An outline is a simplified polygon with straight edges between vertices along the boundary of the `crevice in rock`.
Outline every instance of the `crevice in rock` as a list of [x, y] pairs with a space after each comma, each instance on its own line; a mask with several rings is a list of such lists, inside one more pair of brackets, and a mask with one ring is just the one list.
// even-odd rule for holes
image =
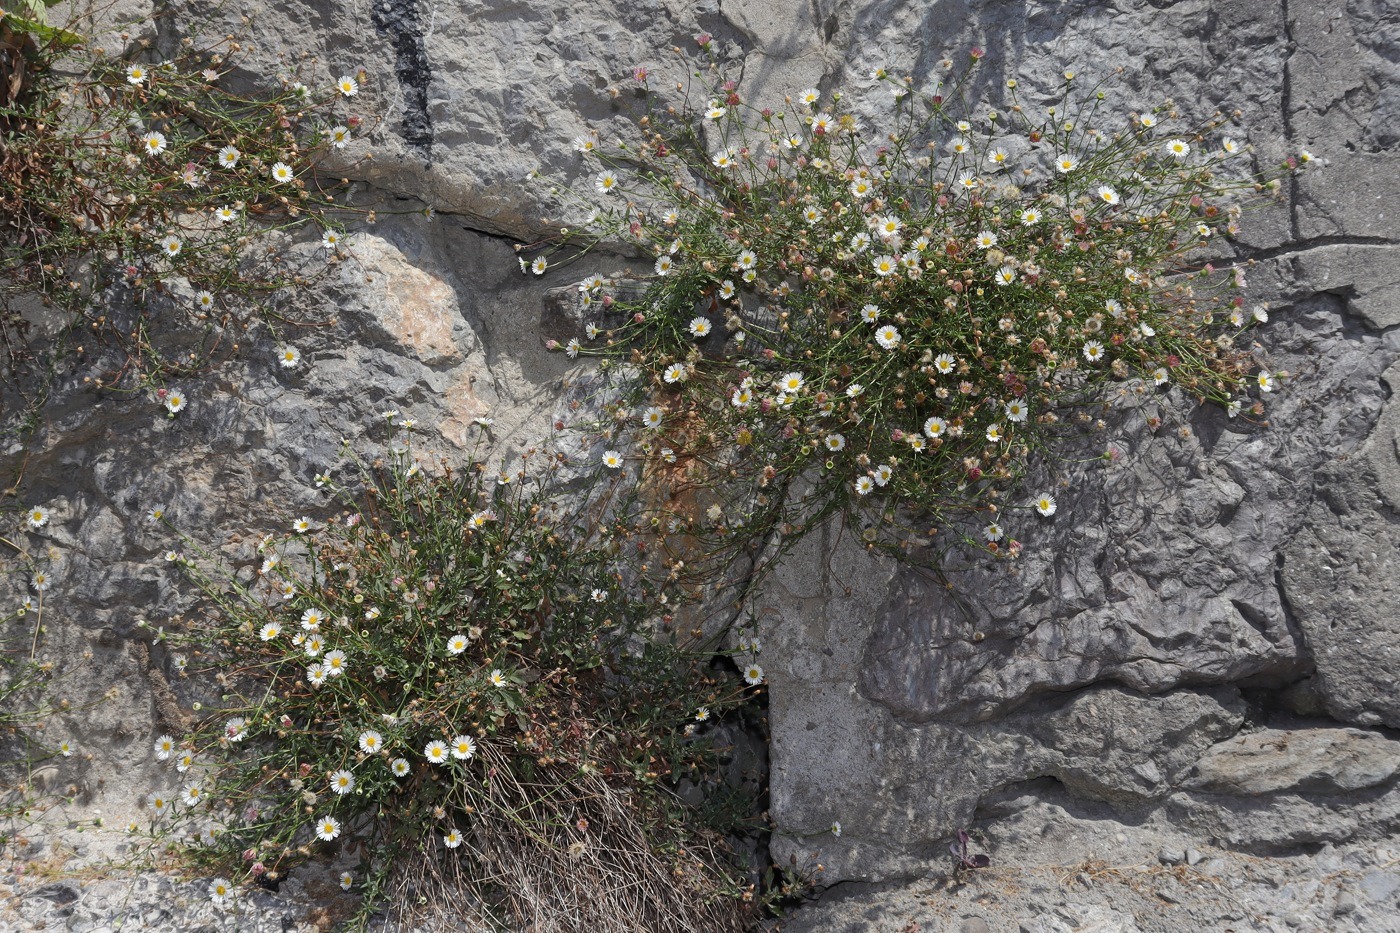
[[[1284, 34], [1284, 58], [1282, 64], [1282, 77], [1280, 102], [1285, 139], [1291, 148], [1296, 141], [1292, 118], [1292, 88], [1291, 59], [1297, 47], [1293, 34], [1293, 29], [1290, 17], [1289, 0], [1281, 0], [1281, 17]], [[1290, 239], [1295, 242], [1301, 239], [1298, 211], [1299, 188], [1296, 174], [1289, 173], [1289, 199]]]
[[395, 51], [395, 73], [400, 83], [403, 96], [402, 136], [409, 145], [426, 155], [430, 155], [434, 137], [434, 129], [427, 105], [428, 89], [432, 79], [432, 69], [427, 57], [422, 12], [416, 0], [374, 0], [371, 11], [371, 19], [380, 34], [388, 37]]
[[1335, 246], [1400, 246], [1400, 240], [1381, 236], [1335, 234], [1301, 239], [1276, 246], [1256, 250], [1240, 249], [1238, 259], [1259, 262], [1302, 254], [1314, 249]]
[[1315, 670], [1315, 666], [1304, 628], [1300, 622], [1289, 598], [1283, 577], [1283, 572], [1286, 560], [1285, 552], [1281, 551], [1275, 558], [1274, 582], [1286, 628], [1293, 640], [1297, 657], [1304, 668], [1301, 673], [1305, 677], [1311, 676]]

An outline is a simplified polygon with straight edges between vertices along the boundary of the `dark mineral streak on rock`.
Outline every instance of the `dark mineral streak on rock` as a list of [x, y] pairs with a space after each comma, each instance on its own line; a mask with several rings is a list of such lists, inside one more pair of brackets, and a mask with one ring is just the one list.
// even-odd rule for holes
[[423, 16], [417, 0], [375, 0], [372, 10], [372, 20], [378, 32], [389, 38], [395, 51], [395, 72], [402, 87], [403, 99], [402, 134], [406, 142], [426, 153], [431, 150], [434, 139], [434, 127], [427, 107], [428, 89], [432, 79], [432, 71], [425, 48]]

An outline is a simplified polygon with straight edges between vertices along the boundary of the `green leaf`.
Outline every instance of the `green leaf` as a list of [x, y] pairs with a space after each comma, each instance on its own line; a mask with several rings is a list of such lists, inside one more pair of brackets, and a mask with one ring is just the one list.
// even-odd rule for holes
[[[37, 19], [29, 19], [0, 9], [4, 22], [13, 30], [20, 33], [28, 33], [46, 42], [53, 42], [66, 46], [77, 45], [83, 41], [83, 37], [66, 29], [46, 25], [43, 7], [33, 7]], [[45, 2], [57, 2], [57, 0], [45, 0]]]

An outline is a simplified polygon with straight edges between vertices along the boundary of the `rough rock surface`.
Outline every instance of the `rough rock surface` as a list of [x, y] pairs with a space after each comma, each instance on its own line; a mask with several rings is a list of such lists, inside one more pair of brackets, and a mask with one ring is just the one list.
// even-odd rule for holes
[[[1281, 854], [1320, 842], [1391, 836], [1397, 829], [1395, 774], [1363, 751], [1390, 745], [1384, 734], [1300, 724], [1283, 729], [1281, 757], [1254, 761], [1249, 794], [1221, 795], [1230, 769], [1248, 771], [1227, 741], [1256, 748], [1275, 735], [1253, 732], [1284, 710], [1361, 726], [1396, 726], [1397, 447], [1391, 369], [1397, 358], [1392, 202], [1397, 154], [1384, 126], [1395, 105], [1386, 88], [1395, 68], [1378, 44], [1396, 32], [1395, 13], [1358, 5], [1311, 6], [1203, 3], [1061, 8], [1034, 4], [965, 18], [966, 6], [873, 4], [854, 15], [851, 29], [871, 28], [879, 39], [850, 45], [849, 74], [879, 62], [927, 75], [944, 49], [985, 42], [993, 68], [1050, 87], [1067, 64], [1082, 72], [1117, 55], [1145, 66], [1123, 78], [1122, 106], [1149, 106], [1152, 88], [1169, 87], [1184, 112], [1201, 117], [1212, 107], [1239, 108], [1260, 151], [1281, 153], [1289, 143], [1326, 151], [1327, 171], [1298, 180], [1284, 205], [1250, 218], [1248, 273], [1256, 299], [1270, 302], [1270, 324], [1258, 336], [1271, 368], [1291, 376], [1264, 425], [1251, 425], [1159, 397], [1127, 411], [1083, 449], [1086, 461], [1107, 447], [1128, 455], [1107, 464], [1052, 464], [1039, 480], [1061, 503], [1051, 522], [1012, 508], [1002, 520], [1026, 551], [1015, 567], [961, 565], [939, 576], [891, 566], [861, 551], [850, 533], [809, 541], [754, 602], [766, 624], [764, 662], [772, 682], [774, 852], [828, 883], [916, 877], [959, 827], [973, 825], [992, 796], [1049, 779], [1077, 801], [1103, 801], [1122, 822], [1161, 817], [1243, 851]], [[1314, 771], [1319, 750], [1367, 759]], [[939, 36], [938, 48], [895, 40], [900, 35]], [[1156, 434], [1142, 427], [1149, 414], [1165, 421]], [[844, 827], [839, 839], [823, 831], [835, 819]]]
[[[306, 366], [280, 370], [271, 334], [255, 330], [229, 365], [189, 386], [191, 408], [172, 421], [149, 399], [105, 396], [83, 382], [103, 361], [71, 357], [29, 443], [0, 453], [7, 477], [23, 471], [25, 501], [54, 509], [49, 527], [26, 543], [53, 563], [45, 649], [75, 661], [62, 687], [77, 705], [115, 689], [110, 703], [53, 723], [82, 753], [54, 763], [43, 780], [75, 791], [57, 815], [77, 823], [102, 813], [110, 830], [142, 816], [138, 801], [173, 777], [150, 760], [150, 735], [179, 728], [198, 693], [138, 618], [160, 626], [186, 604], [176, 576], [160, 557], [174, 543], [141, 517], [155, 503], [241, 566], [268, 525], [329, 507], [310, 479], [334, 460], [343, 439], [367, 452], [383, 439], [382, 409], [417, 418], [424, 449], [456, 459], [481, 446], [505, 461], [546, 437], [579, 369], [542, 347], [559, 326], [544, 297], [570, 276], [521, 277], [510, 244], [538, 235], [553, 208], [534, 168], [567, 182], [587, 172], [568, 143], [580, 131], [627, 132], [610, 92], [639, 63], [664, 73], [673, 47], [708, 29], [726, 52], [746, 49], [755, 94], [775, 98], [808, 85], [849, 88], [867, 115], [890, 105], [863, 77], [876, 64], [932, 82], [943, 54], [981, 45], [990, 52], [977, 91], [991, 94], [1014, 72], [1028, 101], [1060, 85], [1066, 66], [1087, 77], [1126, 67], [1107, 87], [1115, 114], [1153, 107], [1171, 95], [1187, 119], [1238, 108], [1262, 163], [1307, 146], [1329, 163], [1285, 187], [1283, 202], [1250, 215], [1238, 258], [1250, 260], [1251, 299], [1271, 303], [1260, 349], [1286, 379], [1263, 426], [1197, 408], [1173, 394], [1136, 400], [1084, 444], [1084, 463], [1049, 464], [1040, 478], [1061, 502], [1053, 521], [1011, 513], [1026, 554], [1015, 566], [956, 565], [943, 581], [864, 553], [850, 528], [810, 536], [753, 598], [771, 690], [773, 856], [831, 892], [791, 922], [800, 930], [1400, 930], [1400, 794], [1394, 752], [1400, 721], [1400, 402], [1400, 249], [1394, 213], [1400, 201], [1400, 13], [1369, 0], [1001, 3], [980, 0], [479, 2], [448, 10], [414, 0], [282, 0], [274, 8], [182, 7], [149, 32], [159, 50], [173, 47], [197, 19], [255, 37], [239, 80], [255, 83], [283, 74], [318, 84], [365, 66], [384, 119], [347, 153], [347, 165], [372, 148], [375, 161], [356, 170], [355, 203], [379, 211], [378, 223], [354, 231], [353, 254], [289, 309], [335, 324], [297, 335]], [[18, 868], [121, 853], [112, 833], [63, 834], [53, 822], [9, 872], [0, 929], [212, 929], [201, 887], [156, 878], [54, 881]], [[336, 896], [327, 879], [313, 879], [231, 921], [237, 929], [289, 929]], [[993, 869], [951, 877], [946, 847], [958, 827], [973, 827]]]

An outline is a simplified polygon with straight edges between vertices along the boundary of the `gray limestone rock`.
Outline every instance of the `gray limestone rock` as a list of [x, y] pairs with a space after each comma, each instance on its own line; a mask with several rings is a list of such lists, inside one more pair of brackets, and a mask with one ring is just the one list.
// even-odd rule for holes
[[[116, 397], [84, 383], [111, 360], [67, 359], [26, 449], [7, 447], [2, 466], [25, 470], [25, 497], [54, 509], [49, 528], [25, 541], [53, 570], [44, 649], [85, 664], [63, 689], [76, 707], [115, 688], [113, 702], [54, 724], [88, 754], [45, 766], [45, 785], [88, 789], [62, 812], [73, 819], [98, 806], [116, 826], [165, 775], [150, 761], [148, 735], [179, 728], [203, 688], [184, 679], [157, 631], [188, 607], [188, 594], [162, 556], [182, 544], [142, 517], [156, 503], [246, 574], [267, 524], [334, 509], [311, 478], [336, 462], [342, 440], [369, 455], [384, 441], [383, 410], [416, 419], [422, 453], [458, 462], [476, 452], [506, 466], [551, 437], [593, 391], [585, 369], [544, 348], [583, 323], [568, 301], [573, 272], [521, 276], [512, 248], [568, 220], [535, 172], [575, 185], [592, 171], [569, 144], [578, 133], [629, 134], [621, 104], [642, 64], [669, 88], [672, 48], [707, 30], [722, 61], [745, 52], [752, 99], [839, 87], [870, 126], [890, 113], [889, 93], [864, 77], [880, 65], [932, 87], [943, 55], [988, 50], [971, 91], [996, 95], [1014, 73], [1026, 107], [1047, 106], [1072, 67], [1083, 82], [1107, 75], [1105, 110], [1118, 119], [1174, 101], [1184, 121], [1240, 111], [1238, 132], [1260, 168], [1308, 147], [1320, 164], [1248, 217], [1239, 242], [1219, 245], [1218, 262], [1249, 261], [1250, 301], [1269, 301], [1270, 323], [1253, 331], [1264, 366], [1285, 376], [1263, 422], [1199, 407], [1176, 391], [1134, 399], [1032, 479], [1060, 500], [1050, 521], [1007, 501], [1005, 522], [1026, 549], [1014, 565], [953, 556], [934, 574], [896, 565], [861, 548], [857, 529], [829, 526], [802, 542], [751, 597], [770, 681], [772, 856], [811, 873], [817, 886], [943, 876], [950, 834], [971, 825], [1003, 874], [896, 885], [801, 910], [792, 931], [895, 929], [917, 919], [927, 929], [1241, 929], [1245, 911], [1263, 928], [1395, 930], [1395, 871], [1381, 859], [1327, 867], [1298, 852], [1329, 841], [1359, 860], [1359, 839], [1395, 839], [1400, 823], [1393, 738], [1340, 725], [1400, 727], [1400, 523], [1400, 329], [1400, 240], [1395, 233], [1400, 137], [1400, 21], [1386, 3], [1125, 0], [1111, 4], [995, 4], [983, 0], [491, 2], [450, 9], [404, 0], [290, 0], [268, 8], [196, 1], [147, 30], [158, 51], [173, 49], [194, 23], [255, 36], [231, 81], [251, 88], [286, 75], [319, 85], [364, 66], [366, 133], [343, 153], [355, 203], [381, 217], [352, 231], [353, 255], [280, 310], [326, 327], [219, 335], [241, 349], [217, 374], [182, 385], [191, 407], [172, 421], [150, 397]], [[75, 908], [86, 930], [149, 911], [149, 927], [193, 929], [216, 921], [197, 888], [147, 880], [98, 884]], [[20, 907], [26, 923], [56, 923], [64, 906], [37, 894]], [[241, 927], [286, 929], [281, 901]], [[284, 371], [274, 357], [286, 339], [300, 347], [304, 365]], [[1265, 870], [1227, 850], [1285, 854]], [[1273, 704], [1338, 723], [1275, 720]], [[1211, 856], [1191, 869], [1188, 850]]]
[[1386, 784], [1400, 771], [1400, 743], [1374, 732], [1356, 729], [1335, 728], [1331, 729], [1267, 729], [1238, 736], [1210, 748], [1181, 783], [1184, 789], [1209, 793], [1253, 796], [1282, 792], [1330, 795], [1347, 793]]

